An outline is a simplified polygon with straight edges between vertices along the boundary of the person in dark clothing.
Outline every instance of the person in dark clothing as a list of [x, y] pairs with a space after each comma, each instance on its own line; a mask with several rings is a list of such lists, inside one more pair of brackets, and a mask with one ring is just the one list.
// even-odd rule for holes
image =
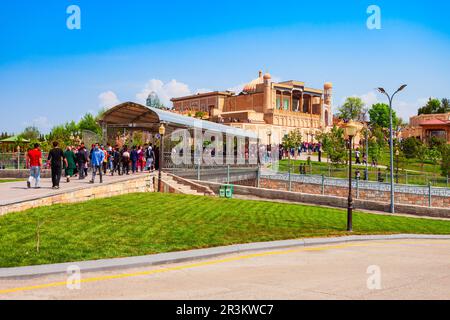
[[57, 189], [61, 188], [59, 187], [61, 176], [63, 164], [63, 161], [67, 167], [67, 162], [65, 158], [64, 159], [64, 154], [62, 150], [58, 147], [59, 143], [55, 141], [54, 143], [53, 141], [53, 148], [50, 152], [48, 156], [48, 161], [50, 162], [52, 179], [52, 187], [53, 189]]
[[121, 165], [120, 167], [121, 159], [121, 154], [120, 154], [118, 146], [115, 146], [111, 154], [112, 160], [112, 165], [113, 167], [111, 171], [111, 175], [114, 176], [114, 174], [117, 170], [119, 177], [121, 174]]
[[136, 147], [137, 146], [133, 146], [130, 154], [130, 158], [132, 166], [132, 172], [133, 174], [137, 172], [137, 164], [139, 157]]
[[85, 179], [85, 170], [86, 164], [88, 161], [88, 157], [89, 159], [88, 153], [83, 142], [81, 144], [76, 155], [77, 164], [79, 173], [79, 179], [81, 180]]
[[124, 146], [124, 147], [121, 153], [122, 167], [122, 174], [124, 174], [129, 175], [130, 165], [129, 166], [130, 160], [130, 153], [127, 146]]

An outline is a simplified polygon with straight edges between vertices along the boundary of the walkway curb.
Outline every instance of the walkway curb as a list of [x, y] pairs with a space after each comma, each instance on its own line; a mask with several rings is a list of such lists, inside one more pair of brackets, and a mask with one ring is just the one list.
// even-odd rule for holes
[[225, 255], [264, 250], [273, 250], [290, 248], [295, 247], [303, 247], [332, 244], [362, 241], [397, 240], [413, 240], [417, 239], [440, 240], [450, 240], [450, 236], [430, 235], [376, 235], [372, 236], [351, 236], [328, 238], [314, 238], [243, 244], [177, 252], [165, 253], [143, 256], [99, 260], [56, 264], [9, 268], [0, 268], [0, 279], [11, 279], [36, 277], [54, 274], [60, 274], [67, 273], [67, 267], [76, 266], [80, 268], [81, 272], [88, 272], [151, 266], [205, 259]]

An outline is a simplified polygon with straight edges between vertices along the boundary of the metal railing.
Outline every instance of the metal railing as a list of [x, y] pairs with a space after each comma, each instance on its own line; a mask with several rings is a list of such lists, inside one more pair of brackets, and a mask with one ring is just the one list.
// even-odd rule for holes
[[[27, 153], [23, 152], [17, 153], [19, 152], [15, 152], [13, 153], [0, 153], [0, 170], [7, 170], [5, 169], [14, 170], [19, 170], [28, 169], [27, 167], [27, 163], [26, 159]], [[45, 167], [45, 165], [48, 153], [43, 153], [43, 163]]]
[[[348, 179], [329, 177], [322, 175], [296, 174], [289, 172], [285, 173], [281, 172], [272, 172], [269, 170], [264, 170], [261, 174], [259, 178], [277, 181], [281, 181], [285, 183], [288, 191], [292, 191], [292, 184], [295, 183], [318, 185], [320, 185], [322, 194], [325, 194], [325, 187], [335, 187], [348, 188], [349, 184]], [[427, 205], [431, 207], [433, 202], [433, 197], [450, 198], [450, 188], [434, 187], [430, 184], [426, 185], [416, 185], [394, 184], [395, 193], [411, 194], [421, 196], [427, 200]], [[366, 181], [358, 179], [352, 179], [352, 186], [356, 193], [356, 197], [360, 199], [360, 191], [386, 192], [390, 192], [391, 188], [390, 183], [386, 182]]]
[[[430, 184], [436, 187], [450, 187], [450, 176], [445, 177], [437, 174], [425, 173], [403, 170], [399, 170], [398, 173], [394, 171], [394, 182], [397, 184], [428, 186]], [[331, 165], [327, 166], [311, 163], [309, 164], [305, 164], [304, 170], [306, 175], [312, 175], [323, 176], [331, 178], [337, 178], [348, 179], [348, 168], [335, 167]], [[367, 178], [365, 172], [365, 167], [356, 167], [353, 171], [353, 177], [356, 178], [356, 171], [359, 171], [360, 175], [360, 180], [365, 181], [372, 181], [390, 183], [390, 172], [386, 169], [380, 169], [370, 166], [367, 173]], [[278, 165], [275, 169], [279, 172], [290, 172], [293, 174], [301, 174], [299, 165], [288, 165], [283, 163]]]

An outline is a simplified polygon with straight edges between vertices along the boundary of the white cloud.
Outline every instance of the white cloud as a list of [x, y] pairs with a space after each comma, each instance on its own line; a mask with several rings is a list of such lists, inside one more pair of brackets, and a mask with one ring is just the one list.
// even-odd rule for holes
[[138, 102], [144, 105], [148, 96], [151, 92], [155, 92], [158, 96], [160, 100], [167, 108], [172, 106], [170, 99], [192, 94], [187, 84], [178, 81], [174, 79], [166, 83], [158, 79], [152, 79], [147, 83], [142, 91], [136, 95]]
[[40, 132], [45, 133], [49, 132], [50, 130], [53, 126], [50, 122], [47, 117], [43, 116], [39, 116], [31, 121], [32, 122], [25, 122], [22, 124], [26, 127], [31, 126], [38, 128]]
[[109, 108], [114, 106], [120, 103], [120, 101], [117, 96], [113, 91], [107, 91], [102, 93], [98, 96], [99, 102], [99, 106], [101, 109], [105, 108]]
[[380, 102], [375, 92], [373, 91], [372, 91], [362, 95], [360, 97], [365, 104], [369, 109], [373, 104], [376, 104]]

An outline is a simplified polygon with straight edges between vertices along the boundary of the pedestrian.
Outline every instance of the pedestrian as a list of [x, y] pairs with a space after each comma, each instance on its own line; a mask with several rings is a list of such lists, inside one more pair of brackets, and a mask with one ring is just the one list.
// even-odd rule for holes
[[138, 168], [140, 172], [143, 172], [146, 162], [144, 158], [145, 155], [143, 150], [142, 146], [138, 146], [137, 155], [138, 153]]
[[152, 172], [154, 167], [155, 154], [153, 150], [152, 144], [150, 144], [146, 151], [146, 169]]
[[76, 168], [76, 164], [77, 160], [76, 160], [74, 152], [72, 151], [72, 147], [68, 146], [65, 151], [64, 154], [64, 158], [66, 159], [64, 167], [65, 171], [66, 182], [68, 183], [70, 182], [70, 178], [74, 175], [74, 171]]
[[79, 179], [82, 180], [87, 176], [87, 172], [85, 172], [86, 164], [87, 166], [89, 156], [88, 155], [87, 151], [83, 142], [82, 142], [79, 147], [76, 156], [79, 174]]
[[130, 165], [130, 154], [127, 146], [124, 146], [121, 154], [122, 164], [122, 174], [124, 174], [129, 175]]
[[111, 174], [114, 168], [113, 163], [113, 148], [108, 142], [107, 146], [107, 150], [106, 150], [108, 154], [108, 166]]
[[99, 172], [100, 179], [100, 183], [103, 183], [102, 170], [102, 165], [104, 162], [105, 154], [103, 150], [101, 150], [99, 144], [97, 143], [91, 153], [92, 168], [93, 170], [92, 174], [92, 178], [90, 182], [92, 185], [95, 181], [95, 179], [97, 171]]
[[356, 151], [356, 164], [359, 165], [361, 164], [360, 157], [360, 152], [358, 148]]
[[114, 174], [117, 170], [119, 177], [121, 174], [121, 155], [119, 151], [119, 147], [117, 146], [116, 145], [113, 149], [112, 154], [112, 158], [113, 168], [111, 172], [111, 175], [114, 176]]
[[133, 174], [137, 172], [137, 171], [138, 153], [136, 147], [137, 146], [133, 146], [130, 154], [130, 158], [132, 167], [132, 172]]
[[42, 164], [42, 153], [37, 142], [34, 145], [34, 149], [30, 150], [27, 154], [27, 159], [28, 165], [30, 169], [30, 174], [29, 178], [27, 182], [27, 187], [31, 189], [31, 183], [33, 179], [35, 183], [35, 188], [38, 189], [40, 188], [40, 176]]
[[63, 162], [65, 163], [64, 152], [59, 148], [59, 144], [56, 140], [54, 143], [53, 141], [53, 148], [49, 153], [48, 157], [48, 161], [50, 162], [52, 181], [52, 189], [59, 189], [60, 179], [61, 179], [62, 167]]

